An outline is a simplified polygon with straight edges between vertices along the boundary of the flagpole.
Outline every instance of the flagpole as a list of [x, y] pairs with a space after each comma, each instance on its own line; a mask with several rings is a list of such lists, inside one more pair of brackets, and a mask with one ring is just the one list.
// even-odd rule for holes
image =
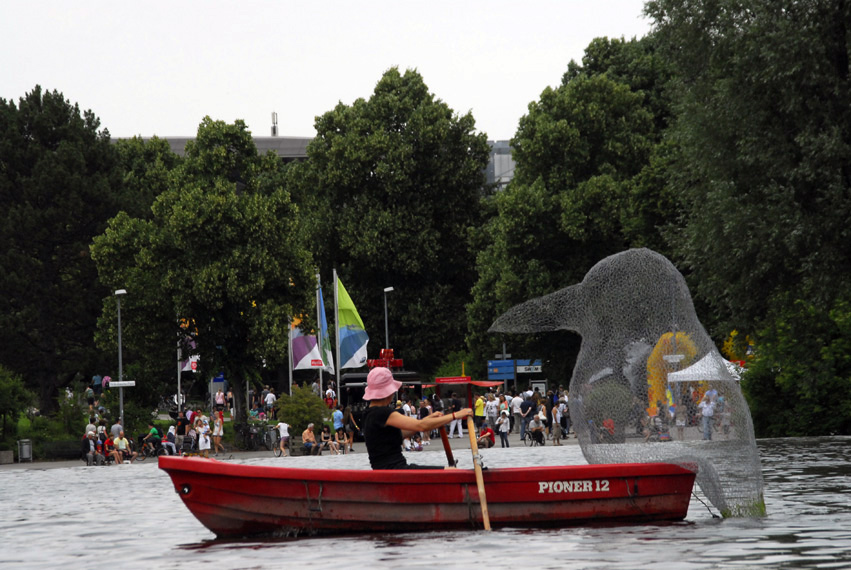
[[288, 356], [289, 364], [288, 362], [289, 388], [289, 395], [292, 396], [293, 372], [294, 363], [293, 362], [292, 339], [292, 316], [288, 320]]
[[340, 357], [340, 337], [338, 311], [338, 280], [336, 268], [334, 268], [333, 273], [334, 295], [334, 323], [336, 346], [336, 365], [335, 370], [337, 387], [340, 388], [340, 370], [341, 366]]
[[[324, 360], [325, 356], [322, 349], [322, 334], [321, 327], [320, 304], [320, 273], [316, 272], [316, 328], [317, 346], [319, 351], [320, 357], [324, 365]], [[323, 368], [320, 367], [319, 372], [319, 378], [320, 394], [323, 394]]]

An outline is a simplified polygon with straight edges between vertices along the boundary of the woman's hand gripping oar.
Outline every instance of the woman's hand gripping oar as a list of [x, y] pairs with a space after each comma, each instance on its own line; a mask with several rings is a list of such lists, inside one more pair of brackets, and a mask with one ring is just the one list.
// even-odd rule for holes
[[469, 416], [467, 418], [467, 427], [469, 436], [475, 474], [485, 530], [491, 530], [489, 519], [481, 462], [481, 456], [479, 455], [475, 428], [473, 418]]

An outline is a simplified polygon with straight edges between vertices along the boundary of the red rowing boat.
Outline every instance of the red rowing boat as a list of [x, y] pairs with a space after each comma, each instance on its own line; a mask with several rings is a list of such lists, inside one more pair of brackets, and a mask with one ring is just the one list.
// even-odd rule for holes
[[[325, 470], [245, 465], [195, 458], [161, 456], [158, 465], [170, 475], [177, 492], [193, 515], [220, 538], [264, 534], [278, 535], [321, 534], [482, 528], [482, 515], [474, 470], [409, 470], [387, 471], [329, 469]], [[591, 522], [681, 520], [686, 516], [695, 476], [693, 471], [675, 465], [658, 463], [506, 468], [484, 470], [484, 481], [491, 524], [495, 527], [559, 527]]]

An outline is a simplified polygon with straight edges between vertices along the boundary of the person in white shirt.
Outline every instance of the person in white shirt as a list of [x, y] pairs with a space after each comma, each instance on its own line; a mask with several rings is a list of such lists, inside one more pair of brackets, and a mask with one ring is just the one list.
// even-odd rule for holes
[[510, 418], [507, 411], [503, 410], [496, 422], [501, 441], [501, 447], [504, 448], [509, 447], [508, 434], [510, 430]]
[[707, 392], [698, 406], [702, 417], [703, 437], [704, 440], [712, 440], [712, 425], [714, 420], [713, 418], [716, 405]]
[[523, 401], [523, 398], [519, 396], [516, 396], [512, 398], [510, 405], [511, 413], [514, 418], [514, 427], [519, 431], [522, 421], [522, 416], [521, 405]]
[[280, 422], [273, 427], [279, 431], [280, 441], [279, 445], [283, 456], [287, 456], [287, 447], [289, 439], [289, 435], [288, 431], [290, 426], [281, 420]]
[[274, 407], [277, 398], [274, 393], [274, 388], [270, 388], [270, 390], [265, 399], [265, 403], [267, 414], [273, 417], [276, 417], [276, 413]]

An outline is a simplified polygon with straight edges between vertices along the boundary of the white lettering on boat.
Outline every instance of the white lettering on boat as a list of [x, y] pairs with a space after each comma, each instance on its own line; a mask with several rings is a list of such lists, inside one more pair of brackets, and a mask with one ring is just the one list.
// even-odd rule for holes
[[575, 481], [541, 481], [538, 483], [539, 487], [539, 494], [550, 493], [569, 493], [592, 492], [592, 490], [596, 492], [609, 492], [610, 485], [608, 480], [577, 480]]

